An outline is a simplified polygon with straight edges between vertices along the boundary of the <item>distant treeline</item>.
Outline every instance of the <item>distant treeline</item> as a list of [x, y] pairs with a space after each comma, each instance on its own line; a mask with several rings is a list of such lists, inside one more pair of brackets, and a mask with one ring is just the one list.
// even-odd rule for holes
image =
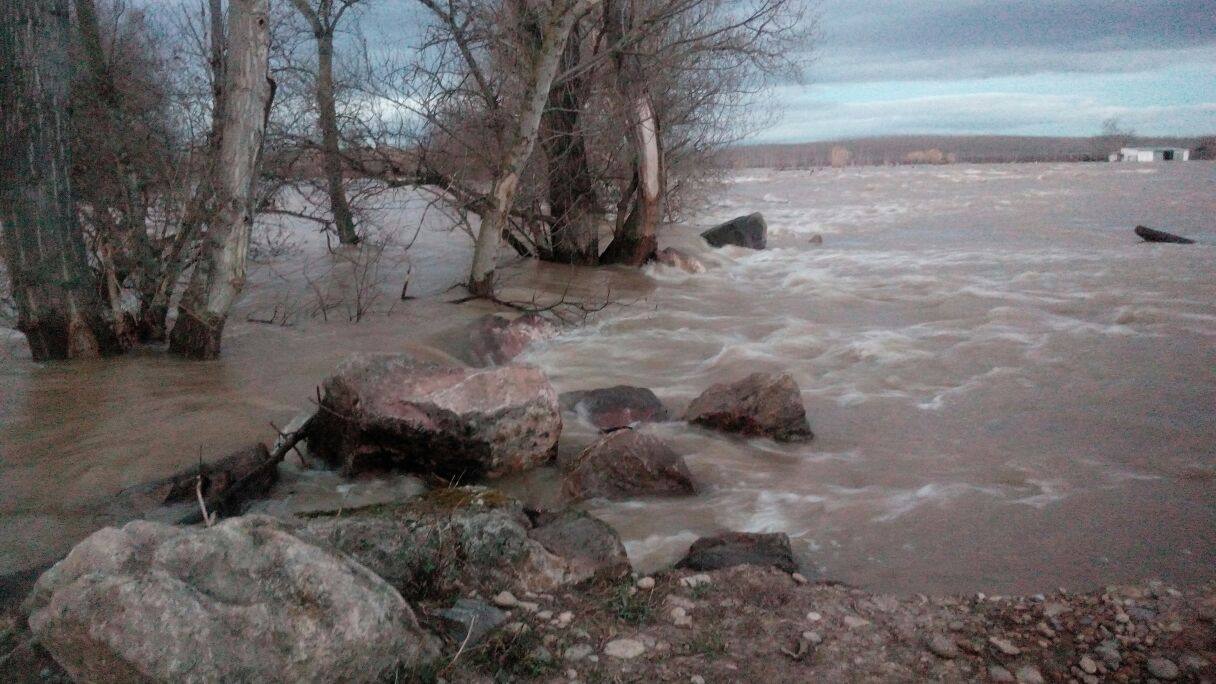
[[1216, 159], [1216, 136], [1188, 137], [1154, 137], [1114, 138], [1106, 136], [1090, 137], [982, 136], [924, 136], [879, 137], [792, 144], [765, 144], [734, 147], [724, 153], [726, 164], [733, 167], [808, 168], [827, 166], [944, 163], [996, 163], [1086, 161], [1107, 161], [1109, 154], [1124, 146], [1165, 146], [1190, 148], [1194, 159]]

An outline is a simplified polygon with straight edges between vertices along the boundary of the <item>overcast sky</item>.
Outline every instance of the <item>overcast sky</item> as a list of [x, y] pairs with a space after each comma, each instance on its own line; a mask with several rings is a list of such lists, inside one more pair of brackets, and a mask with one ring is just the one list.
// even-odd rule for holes
[[787, 109], [783, 121], [759, 136], [764, 141], [798, 141], [907, 133], [1045, 135], [1094, 135], [1104, 119], [1114, 116], [1141, 134], [1178, 135], [1216, 133], [1216, 0], [821, 0], [821, 37], [806, 85], [782, 86], [776, 96]]

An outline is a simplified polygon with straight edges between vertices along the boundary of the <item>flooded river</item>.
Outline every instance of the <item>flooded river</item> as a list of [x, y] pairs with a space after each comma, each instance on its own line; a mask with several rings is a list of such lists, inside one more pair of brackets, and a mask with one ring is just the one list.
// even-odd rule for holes
[[[625, 383], [651, 387], [676, 415], [706, 386], [761, 370], [790, 372], [799, 383], [816, 440], [798, 446], [729, 438], [675, 422], [647, 427], [682, 452], [705, 491], [697, 497], [591, 505], [623, 535], [635, 564], [646, 570], [676, 560], [698, 534], [723, 529], [788, 532], [806, 566], [824, 576], [881, 591], [1031, 592], [1154, 577], [1184, 584], [1216, 578], [1216, 164], [999, 165], [738, 172], [688, 225], [669, 228], [660, 240], [699, 255], [710, 270], [694, 276], [665, 267], [587, 271], [522, 262], [507, 267], [508, 293], [522, 298], [534, 291], [612, 298], [615, 304], [523, 357], [548, 372], [559, 392]], [[409, 252], [390, 244], [374, 279], [382, 293], [362, 322], [352, 323], [351, 282], [370, 275], [331, 257], [308, 226], [289, 226], [284, 239], [296, 247], [254, 268], [253, 283], [226, 335], [224, 359], [206, 363], [180, 362], [152, 352], [104, 363], [36, 366], [12, 335], [0, 359], [0, 575], [44, 564], [105, 520], [96, 505], [120, 489], [262, 438], [308, 409], [318, 382], [352, 350], [405, 351], [440, 359], [462, 354], [453, 332], [490, 308], [445, 303], [468, 258], [468, 238], [430, 214]], [[282, 508], [384, 499], [417, 491], [410, 478], [342, 484], [333, 475], [292, 472], [280, 489]], [[764, 212], [770, 227], [769, 250], [709, 249], [695, 237], [707, 225], [753, 211]], [[557, 502], [557, 475], [544, 469], [503, 483], [512, 493], [539, 503]], [[379, 222], [411, 238], [424, 202], [406, 194], [383, 206]], [[1197, 238], [1194, 246], [1141, 244], [1130, 232], [1137, 222]], [[575, 451], [594, 438], [594, 430], [567, 414], [561, 449]], [[407, 267], [415, 300], [397, 301]], [[253, 322], [278, 317], [291, 325]]]

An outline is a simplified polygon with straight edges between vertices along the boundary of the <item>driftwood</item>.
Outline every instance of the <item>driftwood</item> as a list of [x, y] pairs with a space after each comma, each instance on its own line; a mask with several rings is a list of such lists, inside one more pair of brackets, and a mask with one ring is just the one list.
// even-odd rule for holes
[[308, 419], [298, 430], [281, 435], [273, 452], [261, 443], [256, 443], [215, 461], [199, 464], [162, 480], [138, 486], [122, 492], [123, 508], [133, 508], [136, 515], [179, 524], [205, 523], [203, 509], [212, 515], [225, 516], [239, 514], [247, 502], [264, 496], [278, 480], [278, 465], [305, 435], [312, 420]]
[[1134, 230], [1135, 234], [1147, 242], [1152, 242], [1182, 244], [1194, 244], [1193, 240], [1162, 231], [1157, 230], [1140, 225], [1137, 225]]

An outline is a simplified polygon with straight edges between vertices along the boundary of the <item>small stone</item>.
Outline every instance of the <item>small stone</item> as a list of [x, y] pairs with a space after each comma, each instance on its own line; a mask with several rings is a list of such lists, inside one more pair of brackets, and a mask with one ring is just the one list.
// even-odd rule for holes
[[569, 611], [564, 611], [557, 616], [557, 621], [564, 624], [568, 624], [573, 621], [574, 616], [573, 612]]
[[813, 611], [806, 614], [806, 619], [811, 622], [817, 622], [822, 620], [822, 615], [817, 612]]
[[670, 609], [669, 616], [672, 622], [677, 626], [691, 626], [692, 621], [683, 607], [675, 606]]
[[1084, 672], [1088, 674], [1095, 674], [1097, 671], [1097, 664], [1093, 659], [1088, 656], [1085, 656], [1081, 658], [1079, 665]]
[[823, 641], [823, 636], [817, 631], [809, 630], [803, 632], [801, 636], [808, 642], [813, 645], [820, 645]]
[[567, 678], [573, 681], [577, 680], [578, 674], [577, 670], [571, 668], [566, 670], [566, 674]]
[[958, 656], [959, 652], [957, 645], [954, 639], [944, 635], [938, 634], [931, 637], [927, 644], [929, 650], [940, 658], [947, 659], [952, 659]]
[[961, 621], [956, 620], [952, 621], [948, 624], [948, 628], [952, 631], [958, 632], [959, 631], [963, 631], [965, 628], [965, 624]]
[[800, 585], [805, 585], [810, 581], [800, 573], [794, 572], [791, 576], [794, 582]]
[[680, 584], [689, 588], [695, 588], [699, 586], [708, 585], [712, 583], [712, 579], [706, 574], [697, 574], [682, 578], [681, 577]]
[[566, 649], [562, 657], [568, 661], [575, 662], [584, 659], [593, 654], [594, 650], [590, 644], [577, 644]]
[[1178, 678], [1180, 674], [1180, 670], [1176, 664], [1168, 659], [1160, 657], [1148, 659], [1146, 666], [1149, 673], [1153, 676], [1159, 679], [1169, 681]]
[[628, 638], [621, 638], [608, 642], [604, 649], [604, 654], [615, 658], [624, 659], [633, 659], [643, 654], [646, 650], [644, 645], [640, 642], [636, 640]]
[[1031, 665], [1027, 665], [1017, 670], [1016, 677], [1016, 681], [1020, 684], [1045, 684], [1045, 679], [1038, 668]]
[[495, 605], [506, 608], [518, 605], [519, 601], [510, 591], [502, 591], [492, 599]]
[[1016, 681], [1012, 673], [1011, 673], [1005, 668], [998, 665], [993, 665], [989, 667], [989, 677], [993, 682], [1004, 683], [1011, 683]]
[[1045, 637], [1049, 639], [1056, 637], [1056, 632], [1044, 622], [1039, 622], [1036, 626], [1037, 631]]
[[864, 627], [870, 624], [869, 620], [856, 616], [850, 616], [845, 617], [843, 621], [848, 628], [853, 629]]
[[690, 684], [705, 684], [705, 679], [700, 675], [692, 675], [690, 678]]
[[553, 619], [553, 612], [549, 610], [544, 610], [536, 613], [536, 617], [540, 620], [547, 621]]
[[1116, 621], [1121, 624], [1130, 622], [1130, 616], [1126, 613], [1120, 612], [1116, 614]]
[[991, 637], [987, 640], [1002, 653], [1011, 656], [1016, 656], [1021, 654], [1021, 649], [1008, 640], [997, 637]]
[[646, 576], [639, 579], [636, 584], [637, 588], [644, 590], [652, 590], [655, 586], [655, 581], [653, 577]]

